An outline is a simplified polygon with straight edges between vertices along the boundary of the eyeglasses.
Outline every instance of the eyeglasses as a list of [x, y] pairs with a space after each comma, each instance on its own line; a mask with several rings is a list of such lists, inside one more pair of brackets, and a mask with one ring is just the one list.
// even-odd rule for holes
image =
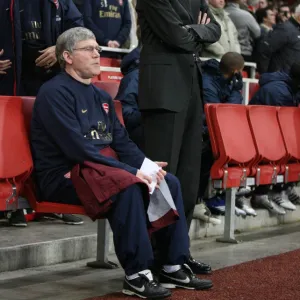
[[99, 53], [102, 52], [102, 48], [99, 46], [86, 46], [88, 47], [77, 48], [73, 49], [73, 51], [77, 50], [78, 51], [84, 51], [88, 52], [92, 54], [95, 50]]

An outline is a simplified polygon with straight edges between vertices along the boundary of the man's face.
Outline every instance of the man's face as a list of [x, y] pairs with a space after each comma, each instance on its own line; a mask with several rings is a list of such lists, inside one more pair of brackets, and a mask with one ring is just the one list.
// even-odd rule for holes
[[217, 8], [224, 8], [225, 4], [225, 0], [209, 0], [209, 4], [214, 7]]
[[270, 26], [273, 26], [276, 22], [275, 18], [275, 14], [274, 11], [270, 10], [267, 11], [267, 16], [268, 17], [264, 18], [264, 23]]
[[279, 10], [279, 11], [278, 15], [282, 22], [284, 22], [288, 20], [291, 16], [290, 10], [288, 6], [284, 6], [286, 7], [281, 7]]
[[259, 3], [258, 8], [260, 9], [264, 8], [268, 6], [267, 0], [259, 0], [259, 1], [258, 5]]
[[86, 79], [90, 79], [100, 74], [100, 55], [98, 50], [101, 49], [95, 39], [88, 39], [90, 40], [81, 41], [76, 44], [71, 54], [69, 54], [67, 62], [67, 66], [78, 74], [81, 78]]

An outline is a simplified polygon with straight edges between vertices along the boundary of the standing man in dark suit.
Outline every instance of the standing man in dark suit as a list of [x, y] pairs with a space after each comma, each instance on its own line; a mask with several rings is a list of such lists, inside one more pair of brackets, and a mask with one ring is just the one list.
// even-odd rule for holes
[[[188, 229], [191, 223], [194, 207], [196, 203], [200, 176], [199, 170], [201, 163], [202, 133], [202, 122], [203, 106], [201, 98], [202, 89], [200, 59], [198, 55], [204, 43], [213, 43], [219, 40], [221, 33], [220, 27], [209, 10], [204, 0], [138, 0], [136, 8], [141, 29], [141, 37], [142, 47], [140, 61], [139, 96], [139, 107], [142, 113], [145, 138], [145, 152], [148, 157], [168, 162], [168, 171], [176, 175], [181, 183]], [[194, 273], [211, 273], [210, 266], [196, 261], [191, 256], [188, 263]]]

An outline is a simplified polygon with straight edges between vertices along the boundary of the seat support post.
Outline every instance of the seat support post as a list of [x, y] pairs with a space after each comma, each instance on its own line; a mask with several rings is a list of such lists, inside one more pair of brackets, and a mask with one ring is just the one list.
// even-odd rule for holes
[[237, 188], [226, 188], [225, 212], [224, 235], [220, 238], [216, 238], [218, 242], [229, 243], [238, 243], [238, 242], [235, 238], [234, 234], [235, 224], [235, 199]]
[[117, 264], [108, 260], [109, 248], [109, 237], [110, 229], [108, 220], [104, 219], [99, 219], [97, 222], [97, 254], [96, 261], [90, 262], [87, 263], [87, 266], [94, 268], [100, 268], [111, 269], [118, 268]]

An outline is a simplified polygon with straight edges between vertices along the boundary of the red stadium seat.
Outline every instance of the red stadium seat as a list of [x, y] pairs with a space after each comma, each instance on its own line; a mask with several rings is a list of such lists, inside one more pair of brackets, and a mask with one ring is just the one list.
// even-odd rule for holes
[[100, 57], [100, 66], [113, 67], [120, 67], [121, 63], [121, 60], [120, 59], [112, 58]]
[[295, 107], [279, 107], [278, 110], [278, 119], [283, 136], [287, 151], [289, 160], [286, 166], [285, 177], [285, 182], [295, 182], [300, 181], [300, 130], [299, 132], [300, 124], [300, 109]]
[[93, 83], [94, 85], [108, 93], [112, 98], [113, 99], [115, 98], [118, 92], [119, 87], [119, 83], [118, 82], [108, 81], [98, 81]]
[[120, 82], [122, 80], [123, 76], [124, 75], [120, 72], [106, 71], [101, 71], [100, 75], [98, 77], [100, 81], [113, 81]]
[[258, 83], [250, 83], [249, 86], [249, 103], [253, 97], [257, 91], [258, 91], [260, 87]]
[[259, 156], [257, 162], [260, 172], [257, 177], [256, 185], [263, 184], [261, 185], [276, 183], [277, 175], [284, 173], [284, 167], [288, 157], [283, 138], [279, 125], [277, 117], [277, 108], [270, 106], [247, 106], [248, 115], [252, 133], [256, 148]]
[[25, 180], [30, 176], [33, 164], [26, 130], [24, 124], [24, 117], [22, 111], [22, 101], [20, 97], [0, 96], [0, 139], [1, 143], [0, 160], [0, 210], [11, 210], [17, 208], [17, 199], [23, 188]]
[[210, 105], [208, 121], [209, 132], [214, 136], [217, 147], [214, 151], [219, 152], [219, 156], [211, 169], [211, 176], [213, 180], [222, 180], [223, 184], [223, 188], [238, 187], [245, 184], [246, 177], [251, 174], [251, 166], [257, 157], [255, 146], [248, 123], [246, 106], [240, 105], [215, 104], [217, 105]]

